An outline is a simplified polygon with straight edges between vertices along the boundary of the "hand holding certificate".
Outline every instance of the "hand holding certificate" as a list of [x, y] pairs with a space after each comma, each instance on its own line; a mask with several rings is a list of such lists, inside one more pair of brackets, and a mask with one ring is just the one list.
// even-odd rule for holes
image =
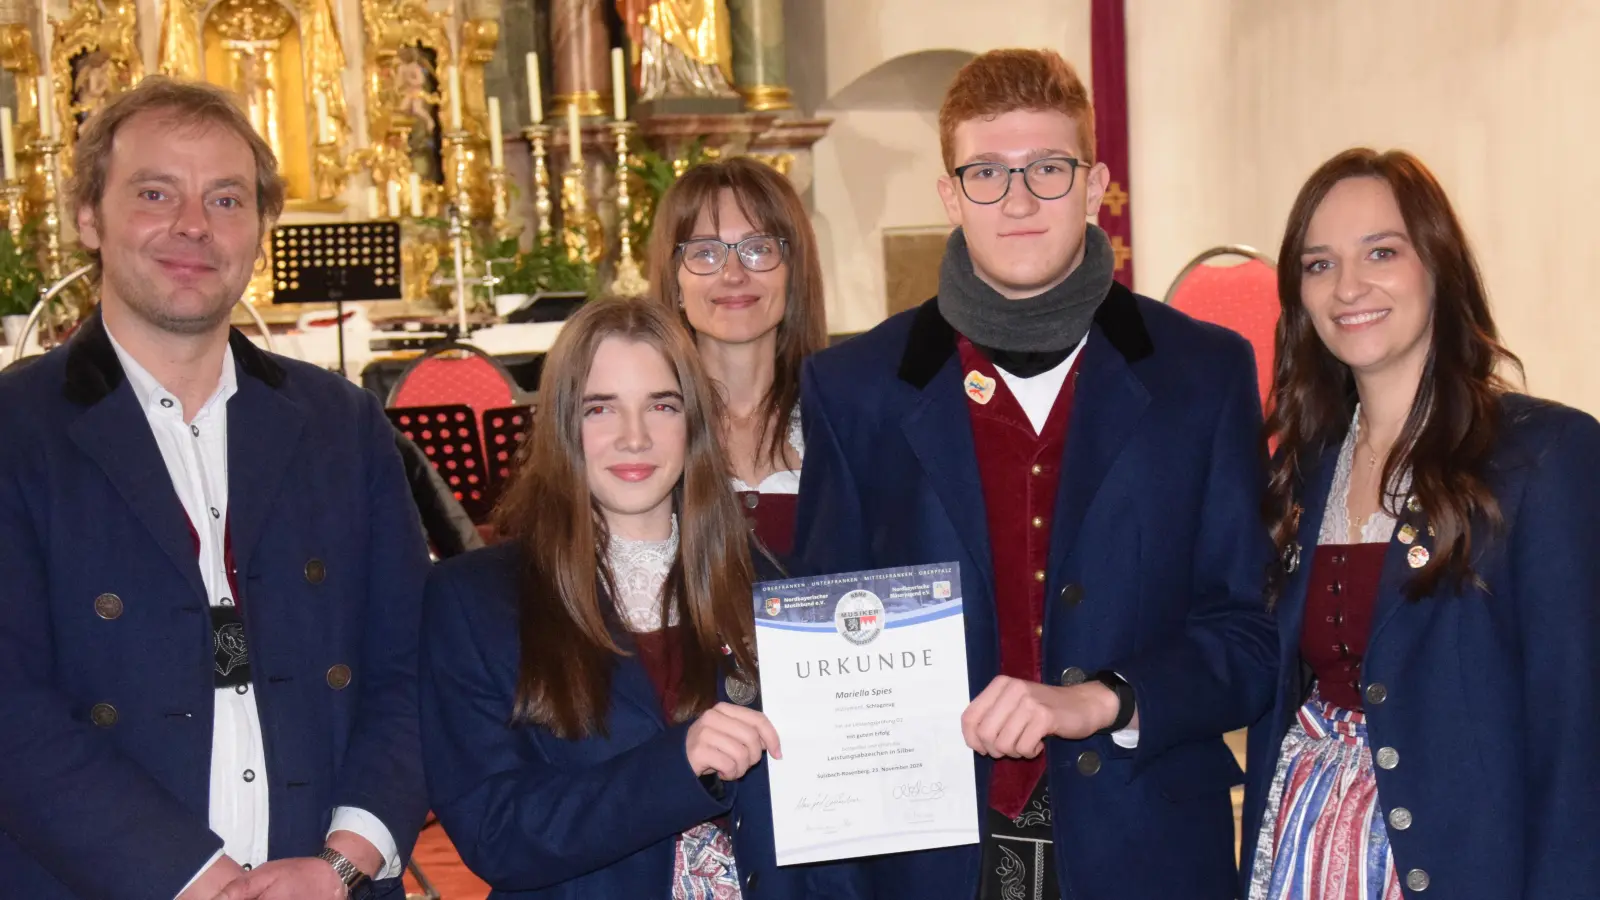
[[950, 563], [757, 584], [754, 599], [763, 709], [783, 740], [784, 757], [769, 762], [777, 862], [783, 865], [975, 843], [978, 839], [973, 755], [963, 738], [961, 716], [969, 701], [959, 567]]

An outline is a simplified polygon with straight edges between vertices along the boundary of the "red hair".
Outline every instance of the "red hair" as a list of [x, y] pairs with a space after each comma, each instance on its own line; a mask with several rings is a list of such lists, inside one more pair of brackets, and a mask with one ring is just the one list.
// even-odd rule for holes
[[959, 71], [947, 91], [939, 113], [940, 139], [946, 172], [954, 170], [954, 132], [960, 124], [977, 118], [990, 118], [1017, 110], [1060, 112], [1074, 119], [1077, 125], [1082, 162], [1093, 163], [1095, 151], [1094, 111], [1088, 90], [1071, 64], [1054, 50], [1002, 49], [988, 52], [974, 58]]

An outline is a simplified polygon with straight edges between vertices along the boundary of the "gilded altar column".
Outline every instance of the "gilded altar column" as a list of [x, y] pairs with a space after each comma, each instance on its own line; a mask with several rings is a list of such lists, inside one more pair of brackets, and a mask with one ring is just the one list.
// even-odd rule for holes
[[783, 0], [729, 0], [729, 14], [732, 31], [734, 81], [749, 110], [758, 112], [793, 109], [786, 75], [783, 6]]
[[608, 50], [609, 46], [605, 13], [605, 0], [555, 0], [551, 5], [551, 41], [553, 53], [554, 92], [548, 114], [553, 117], [563, 117], [568, 106], [576, 103], [580, 115], [585, 117], [606, 115], [610, 103]]

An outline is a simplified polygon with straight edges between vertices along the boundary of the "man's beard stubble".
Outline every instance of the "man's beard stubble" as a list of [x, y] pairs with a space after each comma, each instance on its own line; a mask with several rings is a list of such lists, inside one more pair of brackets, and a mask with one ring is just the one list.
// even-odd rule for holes
[[[175, 315], [154, 295], [155, 289], [153, 285], [128, 274], [107, 269], [102, 262], [102, 277], [133, 314], [155, 328], [175, 335], [192, 336], [206, 334], [218, 329], [230, 320], [233, 306], [239, 302], [244, 292], [242, 287], [232, 299], [225, 302], [220, 297], [207, 298], [217, 300], [216, 307], [205, 313], [196, 315]], [[225, 285], [223, 293], [232, 293]]]

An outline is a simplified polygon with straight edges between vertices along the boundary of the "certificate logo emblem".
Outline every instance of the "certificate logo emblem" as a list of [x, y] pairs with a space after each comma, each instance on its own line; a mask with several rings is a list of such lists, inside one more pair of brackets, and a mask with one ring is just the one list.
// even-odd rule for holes
[[780, 597], [769, 597], [765, 603], [764, 610], [769, 617], [776, 617], [782, 611], [782, 602]]
[[935, 599], [941, 600], [950, 599], [952, 595], [950, 582], [946, 581], [935, 581], [932, 585], [932, 594]]
[[863, 645], [871, 642], [882, 630], [884, 623], [884, 608], [879, 598], [870, 591], [859, 589], [845, 594], [838, 603], [835, 613], [835, 623], [838, 633], [854, 644]]

